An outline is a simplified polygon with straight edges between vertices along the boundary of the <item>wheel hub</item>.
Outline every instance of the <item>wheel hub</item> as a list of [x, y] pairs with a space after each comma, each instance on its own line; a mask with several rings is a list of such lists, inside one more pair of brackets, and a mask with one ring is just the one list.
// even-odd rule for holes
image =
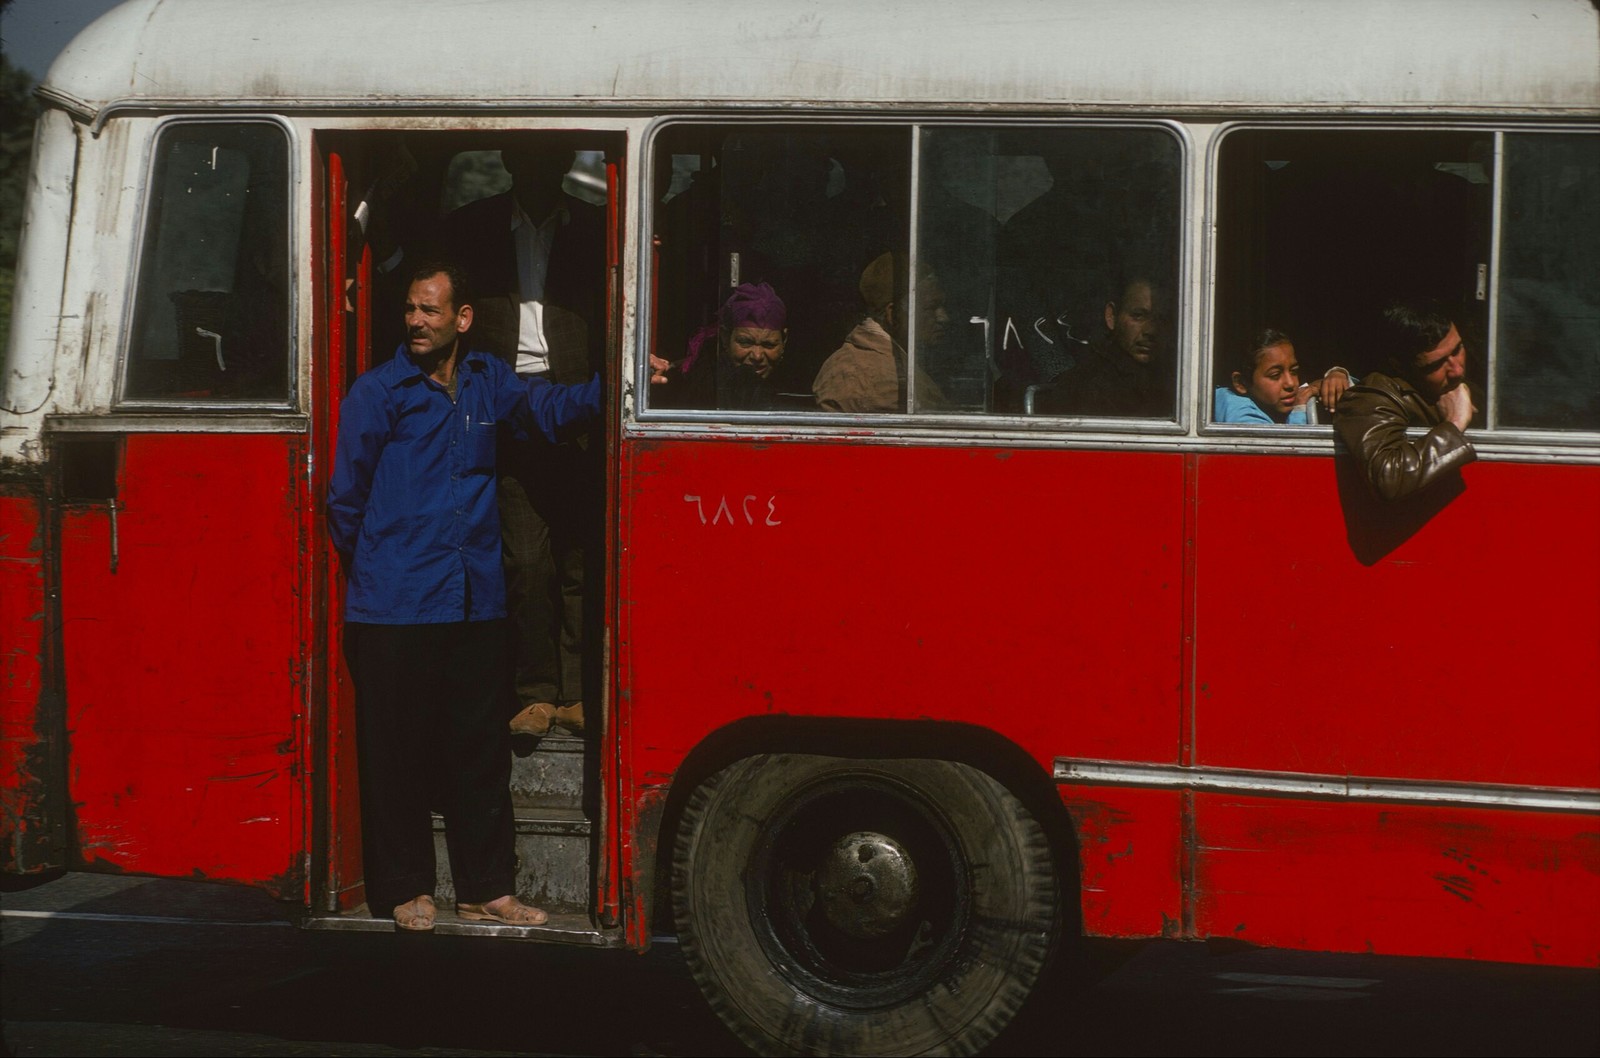
[[872, 831], [857, 831], [840, 838], [825, 857], [817, 878], [818, 895], [829, 923], [845, 934], [865, 941], [883, 937], [903, 925], [917, 905], [919, 896], [917, 869], [905, 849], [892, 838]]

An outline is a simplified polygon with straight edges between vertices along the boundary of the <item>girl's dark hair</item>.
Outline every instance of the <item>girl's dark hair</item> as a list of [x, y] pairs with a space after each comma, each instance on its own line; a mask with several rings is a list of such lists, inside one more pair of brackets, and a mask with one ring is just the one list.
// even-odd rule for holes
[[[1271, 346], [1284, 343], [1293, 344], [1290, 336], [1283, 332], [1272, 328], [1264, 328], [1253, 335], [1248, 343], [1237, 348], [1232, 370], [1239, 372], [1246, 382], [1252, 377], [1261, 353]], [[1224, 386], [1231, 381], [1231, 375], [1223, 381]]]

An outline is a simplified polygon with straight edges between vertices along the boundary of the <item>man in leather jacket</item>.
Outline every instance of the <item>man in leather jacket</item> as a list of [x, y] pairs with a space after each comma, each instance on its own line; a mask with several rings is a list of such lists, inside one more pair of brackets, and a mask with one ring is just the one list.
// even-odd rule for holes
[[[1443, 306], [1433, 303], [1395, 303], [1383, 311], [1382, 330], [1392, 373], [1372, 372], [1344, 393], [1333, 423], [1343, 443], [1361, 463], [1368, 483], [1381, 499], [1393, 502], [1451, 476], [1477, 457], [1464, 432], [1476, 411], [1465, 378], [1465, 347], [1454, 321]], [[1408, 426], [1428, 427], [1427, 435], [1414, 441], [1405, 437]]]

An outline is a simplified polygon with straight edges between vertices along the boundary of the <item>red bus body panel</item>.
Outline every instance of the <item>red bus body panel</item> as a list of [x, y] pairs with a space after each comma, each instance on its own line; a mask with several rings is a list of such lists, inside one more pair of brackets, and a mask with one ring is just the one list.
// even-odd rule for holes
[[1058, 755], [1175, 763], [1179, 745], [1183, 495], [1182, 456], [1098, 452], [1061, 454], [986, 448], [952, 449], [720, 442], [633, 445], [625, 455], [627, 544], [619, 584], [629, 622], [631, 728], [643, 772], [667, 768], [713, 730], [740, 717], [767, 714], [949, 721], [981, 725], [1024, 747], [1034, 747], [1042, 768]]
[[[712, 440], [629, 443], [624, 447], [624, 544], [618, 579], [626, 794], [631, 820], [650, 813], [687, 753], [719, 728], [752, 715], [949, 722], [986, 728], [1029, 753], [1046, 776], [1056, 754], [1176, 764], [1181, 743], [1184, 457], [1178, 454], [1030, 451]], [[1081, 806], [1086, 921], [1104, 935], [1176, 935], [1181, 912], [1177, 796], [1168, 792], [1099, 790]]]
[[1473, 782], [1596, 788], [1600, 775], [1600, 468], [1484, 462], [1466, 468], [1464, 490], [1368, 566], [1349, 541], [1350, 532], [1378, 533], [1381, 514], [1356, 495], [1348, 518], [1334, 460], [1325, 457], [1201, 456], [1196, 549], [1202, 560], [1196, 589], [1199, 705], [1196, 759], [1208, 766]]
[[295, 434], [128, 434], [119, 476], [115, 565], [111, 521], [106, 506], [68, 507], [60, 513], [61, 613], [70, 762], [69, 793], [75, 816], [77, 860], [84, 868], [257, 884], [280, 897], [302, 896], [304, 871], [303, 669], [307, 655], [302, 616], [302, 486], [306, 456], [304, 438]]
[[1196, 794], [1196, 935], [1235, 937], [1258, 944], [1308, 950], [1357, 951], [1593, 967], [1600, 952], [1600, 828], [1594, 819], [1573, 814], [1368, 803], [1316, 803], [1216, 794]]
[[[625, 826], [650, 818], [683, 758], [718, 729], [750, 717], [868, 718], [978, 725], [1013, 743], [1047, 772], [1057, 758], [1475, 784], [1600, 788], [1600, 471], [1593, 467], [1482, 462], [1466, 471], [1464, 488], [1398, 507], [1380, 507], [1343, 461], [1326, 457], [1031, 449], [714, 438], [626, 443], [619, 596]], [[1590, 814], [1265, 797], [1110, 786], [1060, 786], [1076, 834], [1085, 931], [1103, 936], [1219, 936], [1292, 947], [1595, 965], [1600, 959], [1600, 827]]]
[[[1202, 558], [1196, 585], [1198, 698], [1194, 755], [1202, 766], [1351, 776], [1596, 789], [1600, 782], [1600, 468], [1487, 462], [1466, 468], [1459, 496], [1446, 493], [1410, 519], [1373, 503], [1338, 462], [1325, 458], [1209, 454], [1200, 460], [1196, 551]], [[1593, 966], [1600, 961], [1600, 821], [1590, 815], [1389, 804], [1314, 803], [1209, 794], [1195, 797], [1195, 921], [1197, 932], [1295, 948], [1358, 950]]]

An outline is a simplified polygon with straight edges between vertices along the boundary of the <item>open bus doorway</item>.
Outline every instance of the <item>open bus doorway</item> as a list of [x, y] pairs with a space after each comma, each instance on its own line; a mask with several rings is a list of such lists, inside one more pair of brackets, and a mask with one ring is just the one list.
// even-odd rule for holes
[[[319, 401], [318, 427], [330, 470], [340, 401], [359, 374], [394, 357], [406, 339], [402, 305], [417, 265], [446, 258], [466, 268], [475, 315], [467, 345], [499, 356], [527, 374], [527, 301], [538, 301], [534, 314], [546, 361], [534, 367], [556, 382], [581, 382], [597, 373], [613, 386], [618, 334], [621, 134], [572, 130], [504, 131], [368, 132], [330, 135], [322, 141], [327, 178], [323, 222], [328, 242], [323, 292], [328, 389]], [[553, 700], [584, 699], [587, 729], [553, 727], [541, 737], [515, 737], [511, 787], [515, 818], [519, 897], [551, 912], [550, 929], [589, 931], [595, 914], [603, 925], [614, 921], [615, 897], [595, 901], [597, 880], [609, 878], [611, 857], [604, 852], [600, 753], [607, 696], [601, 646], [606, 627], [609, 485], [614, 423], [602, 423], [573, 441], [527, 453], [527, 441], [503, 426], [497, 439], [499, 491], [539, 489], [534, 531], [521, 533], [520, 563], [509, 563], [514, 648], [527, 668], [529, 631], [514, 607], [543, 608], [548, 617], [531, 631], [556, 665]], [[342, 655], [343, 585], [336, 558], [325, 548], [324, 656], [329, 659], [325, 722], [317, 726], [322, 780], [316, 791], [315, 862], [327, 865], [312, 905], [321, 913], [357, 910], [362, 902], [354, 695]], [[541, 199], [533, 226], [545, 243], [543, 299], [522, 299], [529, 263], [518, 256], [515, 226], [530, 220], [514, 187], [520, 166], [554, 173], [559, 184]], [[439, 904], [448, 909], [454, 900], [441, 819], [434, 815]], [[506, 720], [526, 706], [517, 689], [528, 681], [521, 671], [506, 674]], [[510, 458], [518, 452], [539, 477], [511, 473]]]

